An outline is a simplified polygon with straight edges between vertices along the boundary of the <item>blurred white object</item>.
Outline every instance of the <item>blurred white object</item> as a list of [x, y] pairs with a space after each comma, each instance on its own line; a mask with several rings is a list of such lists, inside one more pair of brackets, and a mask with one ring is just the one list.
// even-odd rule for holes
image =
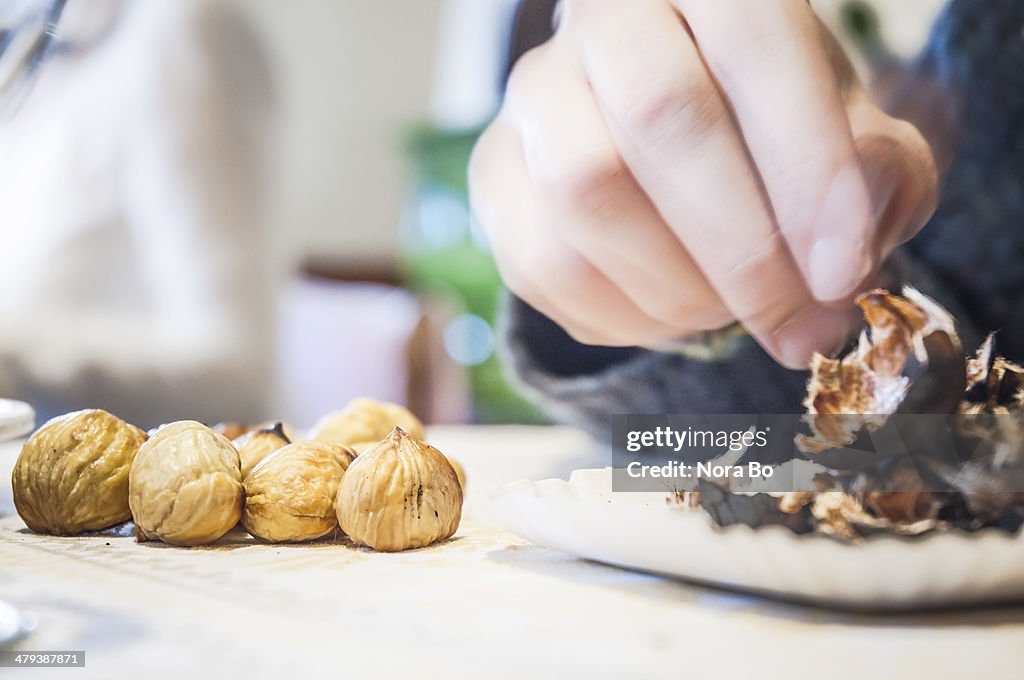
[[355, 397], [366, 396], [386, 401], [406, 403], [409, 377], [408, 345], [422, 316], [419, 305], [411, 293], [381, 284], [336, 282], [317, 279], [298, 279], [290, 286], [283, 300], [279, 345], [280, 352], [278, 385], [281, 402], [275, 410], [276, 417], [303, 426], [311, 425], [325, 413], [338, 409]]
[[7, 602], [0, 600], [0, 650], [24, 638], [36, 628], [37, 622], [36, 616], [20, 612]]
[[84, 406], [101, 406], [142, 426], [186, 416], [209, 420], [262, 418], [272, 338], [274, 272], [270, 270], [265, 244], [263, 158], [269, 106], [268, 85], [259, 45], [227, 3], [211, 0], [137, 3], [124, 0], [70, 0], [64, 12], [54, 53], [12, 121], [0, 125], [0, 204], [4, 227], [0, 264], [0, 365], [19, 397], [31, 400], [43, 416]]
[[462, 129], [477, 127], [487, 123], [496, 112], [500, 101], [500, 85], [511, 22], [517, 0], [445, 0], [441, 16], [431, 111], [433, 122], [441, 128]]
[[298, 263], [314, 253], [317, 259], [353, 262], [363, 259], [381, 261], [393, 258], [400, 245], [398, 226], [410, 179], [410, 163], [401, 140], [411, 124], [428, 118], [441, 0], [237, 0], [238, 8], [257, 23], [273, 67], [275, 104], [275, 223], [280, 224], [281, 243], [275, 245], [275, 254], [293, 255]]
[[20, 437], [32, 431], [35, 426], [35, 411], [27, 404], [22, 402], [4, 399], [0, 399], [0, 442]]
[[55, 28], [66, 0], [5, 0], [0, 6], [0, 118], [11, 115], [21, 98], [29, 91], [33, 78], [37, 73], [49, 47], [53, 44]]

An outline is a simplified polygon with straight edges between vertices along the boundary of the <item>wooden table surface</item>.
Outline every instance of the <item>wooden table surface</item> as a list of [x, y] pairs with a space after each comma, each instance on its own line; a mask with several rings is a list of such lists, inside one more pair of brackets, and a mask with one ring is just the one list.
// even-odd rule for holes
[[604, 466], [607, 457], [581, 434], [566, 428], [441, 427], [432, 429], [427, 439], [463, 463], [469, 479], [464, 521], [453, 542], [399, 554], [378, 554], [341, 544], [263, 546], [235, 533], [210, 548], [178, 549], [118, 536], [55, 538], [29, 533], [11, 507], [9, 474], [20, 445], [0, 443], [0, 597], [38, 616], [38, 630], [15, 648], [27, 650], [86, 650], [85, 669], [0, 669], [0, 677], [65, 678], [243, 677], [332, 678], [389, 677], [587, 677], [914, 678], [1024, 678], [1024, 611], [1021, 607], [893, 616], [864, 616], [782, 604], [586, 562], [530, 545], [489, 522], [476, 507], [480, 490], [517, 479], [565, 476], [571, 468]]

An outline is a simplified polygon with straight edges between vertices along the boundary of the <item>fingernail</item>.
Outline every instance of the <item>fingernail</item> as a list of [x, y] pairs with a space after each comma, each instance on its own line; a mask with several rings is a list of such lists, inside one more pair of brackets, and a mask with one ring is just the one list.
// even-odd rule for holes
[[837, 174], [822, 204], [814, 231], [814, 242], [809, 254], [808, 271], [810, 287], [815, 299], [825, 302], [842, 299], [855, 292], [873, 268], [873, 261], [866, 245], [874, 222], [872, 205], [859, 166], [853, 165], [845, 168]]
[[837, 310], [822, 308], [812, 308], [796, 317], [777, 331], [776, 335], [779, 358], [783, 364], [792, 369], [806, 370], [814, 353], [829, 355], [839, 351], [848, 341], [852, 321], [855, 315], [851, 310]]

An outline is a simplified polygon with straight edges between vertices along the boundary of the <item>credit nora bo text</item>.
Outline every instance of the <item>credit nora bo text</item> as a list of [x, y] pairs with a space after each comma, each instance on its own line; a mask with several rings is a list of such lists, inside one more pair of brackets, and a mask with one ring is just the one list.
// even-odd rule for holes
[[685, 447], [694, 448], [715, 447], [738, 451], [753, 447], [763, 447], [767, 445], [767, 434], [770, 429], [756, 430], [752, 428], [745, 430], [700, 430], [689, 427], [679, 430], [668, 427], [657, 427], [651, 430], [634, 430], [627, 433], [627, 451], [635, 453], [648, 448], [670, 448], [677, 453]]
[[627, 466], [626, 471], [630, 478], [674, 478], [681, 479], [704, 478], [739, 478], [764, 479], [771, 478], [774, 474], [773, 466], [755, 462], [739, 465], [724, 465], [711, 462], [703, 462], [691, 465], [675, 461], [662, 465], [644, 465], [637, 461], [633, 461]]

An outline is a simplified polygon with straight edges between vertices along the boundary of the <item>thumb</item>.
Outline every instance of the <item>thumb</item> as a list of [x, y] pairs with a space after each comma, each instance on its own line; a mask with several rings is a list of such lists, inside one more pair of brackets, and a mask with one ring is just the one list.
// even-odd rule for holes
[[[884, 260], [895, 248], [911, 239], [923, 228], [935, 211], [938, 199], [938, 174], [932, 150], [918, 129], [909, 123], [887, 116], [877, 109], [874, 113], [853, 117], [855, 141], [872, 203], [877, 227], [874, 246], [878, 262]], [[858, 117], [872, 119], [869, 123], [858, 121]]]

